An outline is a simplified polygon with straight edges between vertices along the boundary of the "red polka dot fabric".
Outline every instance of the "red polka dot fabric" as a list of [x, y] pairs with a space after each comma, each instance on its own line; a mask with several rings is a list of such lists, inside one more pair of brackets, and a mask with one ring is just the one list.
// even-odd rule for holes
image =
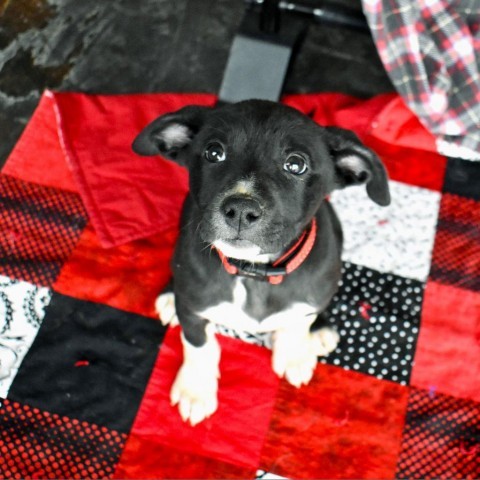
[[480, 470], [480, 447], [479, 443], [480, 427], [480, 407], [478, 403], [438, 394], [433, 390], [427, 391], [411, 388], [409, 396], [409, 402], [402, 442], [402, 448], [398, 463], [398, 469], [396, 473], [398, 478], [431, 478], [452, 479], [478, 478]]
[[78, 194], [38, 185], [34, 183], [22, 181], [6, 175], [0, 175], [0, 274], [44, 286], [52, 285], [62, 266], [74, 248], [87, 221], [86, 211]]
[[4, 478], [74, 478], [78, 479], [89, 478], [108, 478], [112, 475], [127, 436], [104, 427], [40, 410], [8, 400], [3, 400], [0, 409], [0, 475]]
[[187, 173], [174, 164], [157, 158], [139, 159], [130, 150], [131, 141], [142, 127], [155, 116], [193, 103], [212, 104], [215, 96], [170, 94], [106, 96], [47, 92], [0, 176], [0, 478], [128, 478], [133, 479], [184, 478], [433, 478], [480, 478], [480, 190], [480, 164], [439, 156], [430, 135], [396, 95], [384, 95], [366, 101], [339, 94], [289, 95], [283, 102], [311, 116], [317, 123], [353, 129], [381, 158], [390, 174], [393, 204], [385, 210], [370, 203], [363, 189], [346, 189], [330, 197], [341, 218], [346, 236], [341, 284], [323, 319], [340, 333], [340, 344], [329, 356], [319, 359], [311, 384], [296, 389], [271, 371], [271, 336], [219, 328], [217, 332], [222, 349], [217, 412], [195, 428], [183, 422], [169, 400], [169, 391], [182, 360], [180, 329], [162, 326], [153, 307], [157, 296], [170, 280], [170, 263], [178, 232], [178, 217], [186, 190]]
[[439, 282], [480, 292], [479, 262], [480, 256], [480, 202], [473, 199], [467, 199], [457, 195], [445, 193], [442, 197], [431, 270], [431, 278]]

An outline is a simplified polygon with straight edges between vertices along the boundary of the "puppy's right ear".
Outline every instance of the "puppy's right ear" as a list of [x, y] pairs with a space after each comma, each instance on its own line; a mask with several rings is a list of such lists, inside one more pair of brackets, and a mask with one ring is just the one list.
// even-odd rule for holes
[[182, 152], [186, 149], [203, 124], [205, 116], [210, 107], [192, 106], [187, 106], [175, 112], [159, 117], [144, 128], [135, 139], [131, 147], [135, 153], [146, 156], [158, 154], [170, 160], [179, 160]]

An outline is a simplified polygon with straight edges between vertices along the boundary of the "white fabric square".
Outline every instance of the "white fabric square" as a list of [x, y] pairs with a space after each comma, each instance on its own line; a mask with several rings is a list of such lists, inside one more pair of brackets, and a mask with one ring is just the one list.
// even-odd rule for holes
[[34, 340], [39, 329], [45, 313], [45, 308], [51, 300], [51, 291], [45, 287], [38, 287], [23, 281], [13, 280], [0, 274], [0, 397], [5, 398], [22, 361]]
[[331, 197], [331, 201], [341, 221], [344, 234], [344, 243], [343, 260], [384, 272], [388, 272], [425, 282], [429, 273], [441, 194], [434, 191], [394, 181], [389, 182], [392, 201], [388, 207], [379, 206], [369, 199], [364, 186], [357, 186], [334, 192]]

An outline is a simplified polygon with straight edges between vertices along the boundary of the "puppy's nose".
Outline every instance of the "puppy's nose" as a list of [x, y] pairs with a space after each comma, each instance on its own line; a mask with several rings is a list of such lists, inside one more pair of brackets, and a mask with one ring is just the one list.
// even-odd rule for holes
[[221, 207], [221, 211], [227, 224], [231, 227], [239, 230], [245, 230], [252, 227], [262, 216], [262, 209], [258, 201], [249, 197], [239, 196], [231, 196], [224, 201]]

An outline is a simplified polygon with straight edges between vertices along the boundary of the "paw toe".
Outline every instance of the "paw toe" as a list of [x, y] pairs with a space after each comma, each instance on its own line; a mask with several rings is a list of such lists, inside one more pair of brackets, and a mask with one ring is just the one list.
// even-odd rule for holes
[[332, 328], [328, 327], [325, 327], [316, 331], [311, 334], [313, 345], [317, 356], [325, 356], [334, 351], [338, 344], [340, 339], [338, 332]]
[[285, 377], [288, 382], [292, 385], [298, 388], [309, 383], [313, 376], [314, 371], [314, 367], [306, 364], [294, 366], [286, 370]]
[[172, 387], [170, 394], [171, 405], [174, 406], [178, 404], [178, 410], [183, 421], [188, 422], [193, 426], [199, 423], [214, 413], [217, 409], [218, 404], [217, 399], [217, 383], [216, 379], [212, 374], [211, 378], [206, 378], [199, 382], [197, 376], [194, 372], [185, 369], [181, 369]]

